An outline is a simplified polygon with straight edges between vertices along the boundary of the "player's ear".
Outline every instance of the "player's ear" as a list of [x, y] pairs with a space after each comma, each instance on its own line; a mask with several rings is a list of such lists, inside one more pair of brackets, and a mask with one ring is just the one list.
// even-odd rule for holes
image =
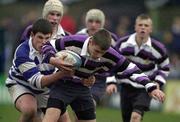
[[134, 31], [137, 31], [137, 24], [135, 22], [134, 27]]
[[153, 31], [153, 26], [151, 26], [150, 29], [150, 33], [154, 32]]
[[31, 30], [30, 36], [33, 37], [34, 35], [34, 34]]
[[92, 37], [90, 37], [89, 40], [89, 44], [92, 44], [93, 42]]
[[94, 45], [95, 43], [93, 40], [92, 36], [89, 41], [89, 44]]

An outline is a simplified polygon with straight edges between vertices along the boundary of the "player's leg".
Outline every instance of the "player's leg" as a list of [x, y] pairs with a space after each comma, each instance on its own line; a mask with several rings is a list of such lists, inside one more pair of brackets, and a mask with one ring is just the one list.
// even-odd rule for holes
[[132, 107], [130, 103], [131, 102], [127, 103], [124, 99], [121, 98], [121, 110], [122, 118], [123, 122], [130, 122], [131, 115], [132, 111]]
[[62, 115], [61, 115], [58, 121], [59, 122], [71, 122], [71, 121], [68, 111], [67, 111]]
[[[39, 121], [43, 118], [46, 111], [47, 104], [49, 96], [49, 91], [45, 91], [47, 92], [43, 92], [42, 94], [37, 95], [38, 107], [38, 118], [42, 118], [37, 121], [37, 122], [41, 122]], [[58, 122], [71, 122], [68, 112], [65, 112], [63, 115], [62, 114], [58, 120]]]
[[142, 118], [141, 113], [134, 111], [133, 111], [131, 115], [131, 118], [130, 122], [141, 122], [141, 120]]
[[45, 115], [43, 119], [43, 122], [58, 122], [59, 119], [61, 114], [63, 114], [66, 110], [63, 111], [64, 106], [65, 108], [63, 101], [61, 101], [57, 99], [53, 98], [49, 98], [48, 101], [47, 107]]
[[53, 108], [51, 107], [47, 109], [45, 115], [43, 119], [43, 122], [58, 122], [59, 116], [60, 118], [61, 110], [57, 108]]
[[96, 77], [96, 81], [92, 87], [91, 86], [91, 91], [93, 98], [95, 106], [96, 107], [99, 103], [100, 105], [101, 101], [105, 94], [106, 87], [106, 83], [105, 82], [106, 78], [100, 78]]
[[[93, 97], [93, 102], [95, 106], [95, 109], [96, 107], [100, 102], [105, 93], [105, 89], [106, 85], [105, 83], [105, 79], [101, 80], [96, 78], [96, 82], [91, 88], [91, 93]], [[78, 120], [77, 116], [75, 115], [77, 114], [74, 114], [75, 122], [81, 122], [81, 120]]]
[[[62, 115], [59, 117], [58, 122], [71, 122], [70, 116], [69, 115], [67, 111], [65, 111], [64, 115], [61, 111]], [[43, 118], [46, 112], [46, 108], [41, 108], [38, 113], [39, 113], [39, 117]], [[41, 119], [40, 118], [38, 122], [40, 122]]]
[[77, 98], [70, 104], [75, 113], [78, 120], [78, 122], [96, 122], [96, 119], [95, 106], [93, 102], [93, 98], [89, 90], [87, 90], [89, 89], [85, 90], [87, 88], [84, 88], [84, 91], [83, 90], [83, 87], [82, 90], [83, 92], [78, 92], [80, 93], [79, 94]]
[[96, 122], [95, 111], [94, 113], [95, 110], [91, 108], [92, 109], [88, 109], [84, 111], [77, 111], [75, 112], [78, 120], [76, 121], [79, 122]]
[[[66, 108], [69, 103], [71, 103], [72, 99], [74, 99], [75, 95], [74, 97], [73, 92], [71, 92], [71, 90], [73, 87], [73, 85], [71, 89], [71, 85], [70, 82], [68, 82], [63, 80], [61, 81], [56, 83], [51, 87], [50, 96], [48, 100], [47, 108], [45, 116], [43, 119], [43, 122], [58, 122], [59, 118], [63, 115], [65, 117], [63, 114], [66, 112]], [[68, 113], [64, 114], [67, 115], [67, 114]]]
[[16, 103], [16, 107], [21, 113], [20, 122], [26, 122], [38, 119], [36, 118], [37, 116], [36, 117], [37, 111], [37, 103], [35, 97], [29, 94], [25, 94], [23, 95], [17, 99]]
[[130, 122], [131, 114], [133, 109], [131, 101], [131, 97], [129, 96], [131, 96], [131, 92], [129, 90], [129, 86], [128, 86], [125, 84], [121, 84], [120, 95], [121, 103], [120, 101], [121, 105], [121, 110], [122, 118], [123, 122]]
[[131, 115], [131, 119], [130, 122], [141, 122], [142, 118], [143, 118], [144, 112], [149, 110], [150, 103], [151, 99], [148, 94], [145, 90], [146, 89], [137, 89], [134, 91], [135, 95], [133, 101], [135, 101], [131, 104], [133, 104], [133, 111]]
[[36, 98], [32, 95], [31, 91], [30, 91], [26, 88], [20, 85], [16, 84], [17, 85], [14, 85], [8, 88], [10, 94], [13, 99], [13, 100], [15, 104], [16, 109], [21, 112], [20, 119], [19, 121], [22, 122], [26, 122], [33, 121], [33, 119], [35, 119], [37, 112], [37, 102]]

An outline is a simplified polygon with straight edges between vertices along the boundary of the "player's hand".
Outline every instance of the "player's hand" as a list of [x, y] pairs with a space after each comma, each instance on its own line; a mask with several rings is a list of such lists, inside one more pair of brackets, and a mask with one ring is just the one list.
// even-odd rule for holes
[[117, 86], [114, 84], [109, 84], [111, 85], [107, 85], [106, 89], [106, 93], [110, 95], [113, 93], [116, 93], [117, 91]]
[[[57, 57], [51, 57], [50, 60], [50, 64], [51, 64], [58, 68], [59, 69], [68, 71], [72, 71], [74, 67], [72, 66], [74, 65], [64, 62], [64, 59], [61, 59]], [[64, 56], [64, 58], [65, 58], [65, 57]]]
[[160, 90], [158, 89], [153, 90], [151, 93], [149, 93], [151, 97], [152, 97], [157, 100], [161, 102], [164, 102], [165, 98], [165, 94]]
[[95, 76], [90, 76], [89, 78], [85, 79], [82, 80], [83, 85], [85, 86], [90, 87], [94, 84], [96, 79]]
[[66, 77], [72, 77], [74, 74], [74, 70], [62, 70], [58, 72], [64, 73], [63, 74], [63, 76]]

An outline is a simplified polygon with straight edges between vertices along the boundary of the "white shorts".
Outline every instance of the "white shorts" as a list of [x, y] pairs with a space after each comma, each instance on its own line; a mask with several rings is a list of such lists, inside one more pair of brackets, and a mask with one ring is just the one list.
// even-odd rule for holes
[[19, 84], [16, 84], [8, 88], [8, 90], [10, 94], [10, 95], [12, 98], [14, 105], [15, 103], [19, 97], [23, 95], [24, 94], [32, 94], [37, 100], [37, 104], [38, 108], [46, 108], [48, 99], [49, 97], [49, 90], [46, 91], [40, 94], [35, 94], [31, 91], [25, 87]]

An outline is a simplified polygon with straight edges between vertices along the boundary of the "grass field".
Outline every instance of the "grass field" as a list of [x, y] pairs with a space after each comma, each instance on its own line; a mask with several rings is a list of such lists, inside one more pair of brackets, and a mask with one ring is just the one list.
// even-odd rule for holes
[[[144, 118], [143, 122], [180, 122], [180, 114], [167, 113], [157, 112], [147, 112], [144, 117]], [[119, 110], [118, 109], [102, 108], [97, 108], [97, 122], [122, 122], [121, 118], [121, 114]], [[18, 122], [19, 112], [17, 112], [13, 105], [1, 105], [0, 103], [0, 122]], [[0, 86], [5, 84], [4, 83], [4, 82], [5, 76], [0, 75]], [[2, 98], [7, 97], [5, 93], [4, 97], [0, 96], [0, 102]], [[72, 113], [70, 108], [69, 110], [72, 117]], [[170, 91], [171, 97], [173, 92], [171, 92]], [[178, 96], [175, 96], [176, 100]], [[172, 107], [175, 108], [176, 110], [176, 107]], [[173, 105], [175, 106], [174, 103]], [[176, 82], [175, 84], [177, 84]], [[174, 87], [173, 88], [174, 90]]]
[[[97, 108], [97, 122], [122, 122], [120, 114], [120, 111], [118, 109], [102, 108]], [[180, 115], [174, 114], [168, 114], [157, 112], [149, 112], [145, 114], [143, 122], [180, 122]], [[13, 105], [0, 105], [0, 122], [18, 122], [18, 118], [19, 114], [14, 108]]]

